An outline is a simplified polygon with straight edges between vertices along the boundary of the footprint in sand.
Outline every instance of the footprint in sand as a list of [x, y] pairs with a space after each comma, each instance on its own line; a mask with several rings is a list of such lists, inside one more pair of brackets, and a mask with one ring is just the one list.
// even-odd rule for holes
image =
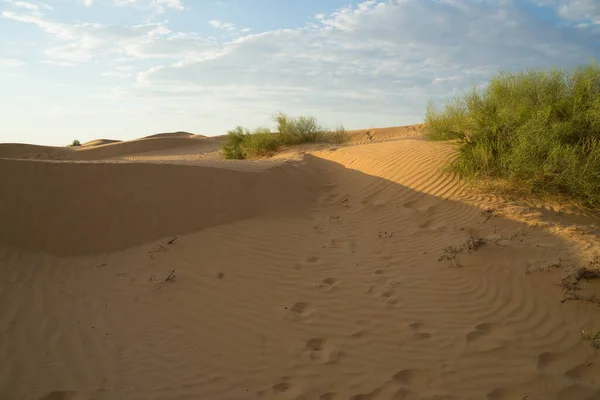
[[298, 314], [300, 315], [305, 314], [309, 307], [309, 303], [303, 302], [297, 302], [292, 306], [290, 310], [294, 313]]
[[40, 398], [39, 400], [74, 400], [82, 398], [83, 397], [79, 396], [78, 392], [70, 391], [53, 391], [49, 393], [48, 393]]
[[405, 386], [416, 388], [427, 388], [430, 384], [432, 380], [430, 373], [424, 370], [414, 369], [407, 369], [398, 372], [393, 376], [393, 380]]
[[305, 260], [309, 263], [317, 263], [319, 261], [319, 257], [315, 256], [310, 256], [312, 257], [309, 257]]
[[421, 328], [422, 330], [425, 324], [421, 321], [417, 322], [416, 322], [409, 324], [409, 328], [415, 332], [413, 335], [413, 339], [420, 340], [428, 339], [432, 336], [430, 333], [426, 332], [421, 332]]
[[574, 399], [591, 400], [595, 400], [600, 398], [600, 392], [597, 388], [593, 388], [576, 384], [572, 384], [558, 393], [556, 399], [559, 400], [569, 400]]
[[588, 386], [594, 387], [598, 387], [600, 384], [600, 364], [598, 364], [591, 362], [585, 362], [567, 371], [564, 375], [569, 378], [573, 380]]
[[511, 329], [496, 324], [486, 323], [482, 323], [475, 326], [475, 328], [466, 335], [466, 342], [471, 346], [478, 351], [488, 351], [500, 348], [502, 348], [506, 342], [514, 339], [515, 337], [514, 333]]
[[329, 291], [334, 289], [337, 287], [337, 283], [336, 279], [329, 277], [331, 278], [327, 278], [323, 279], [319, 285], [319, 289], [322, 290]]
[[342, 355], [342, 352], [330, 341], [324, 338], [312, 338], [306, 342], [304, 351], [307, 356], [313, 361], [319, 362], [324, 364], [333, 363], [337, 362]]
[[466, 339], [467, 342], [471, 342], [476, 340], [490, 333], [492, 329], [492, 325], [487, 323], [483, 323], [476, 326], [475, 329], [467, 334]]
[[301, 319], [309, 317], [313, 312], [313, 310], [310, 303], [304, 302], [298, 302], [289, 307], [284, 307], [284, 310], [287, 314], [287, 318], [296, 319]]
[[537, 367], [538, 371], [545, 371], [549, 369], [553, 369], [553, 367], [559, 367], [558, 362], [562, 357], [561, 353], [547, 352], [543, 352], [538, 355], [538, 360]]
[[296, 386], [293, 383], [289, 382], [289, 378], [285, 377], [278, 383], [273, 385], [267, 389], [257, 392], [258, 398], [265, 398], [269, 399], [274, 398], [297, 398], [300, 394], [300, 389]]
[[330, 393], [321, 394], [323, 395], [319, 396], [319, 400], [341, 400], [342, 398], [341, 396], [336, 393], [328, 392]]
[[383, 300], [385, 305], [390, 306], [394, 306], [398, 304], [399, 300], [396, 295], [397, 291], [396, 287], [401, 283], [397, 282], [388, 282], [388, 278], [383, 275], [383, 270], [378, 270], [375, 272], [377, 277], [375, 285], [371, 285], [365, 292], [366, 294], [371, 295], [376, 295]]

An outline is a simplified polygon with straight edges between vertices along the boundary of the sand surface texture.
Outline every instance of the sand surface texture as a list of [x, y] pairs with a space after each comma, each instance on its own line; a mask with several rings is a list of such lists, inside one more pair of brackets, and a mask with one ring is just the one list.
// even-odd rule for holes
[[294, 399], [298, 400], [471, 399], [600, 399], [600, 353], [582, 335], [583, 328], [600, 327], [599, 287], [595, 281], [578, 283], [576, 300], [559, 284], [598, 247], [598, 219], [592, 215], [570, 215], [546, 204], [520, 204], [474, 192], [440, 168], [455, 154], [450, 144], [421, 141], [418, 126], [352, 132], [353, 144], [343, 146], [321, 145], [287, 149], [268, 161], [223, 161], [217, 152], [221, 139], [184, 135], [170, 135], [70, 149], [14, 144], [0, 145], [0, 345], [0, 399], [38, 400], [87, 399]]

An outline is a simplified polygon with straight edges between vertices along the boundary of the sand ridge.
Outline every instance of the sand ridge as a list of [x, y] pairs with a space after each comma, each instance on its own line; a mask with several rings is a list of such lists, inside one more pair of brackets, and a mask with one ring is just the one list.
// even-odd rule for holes
[[82, 144], [80, 145], [84, 147], [89, 146], [95, 146], [108, 144], [121, 142], [120, 140], [104, 139], [97, 139]]
[[[0, 179], [14, 189], [0, 193], [2, 219], [10, 229], [0, 230], [0, 356], [0, 398], [183, 399], [600, 399], [600, 354], [580, 336], [586, 326], [600, 326], [600, 308], [592, 302], [566, 301], [557, 282], [598, 245], [590, 217], [585, 217], [590, 231], [567, 235], [570, 218], [516, 213], [510, 206], [499, 212], [503, 199], [467, 189], [458, 178], [441, 170], [454, 153], [452, 146], [413, 138], [409, 127], [369, 143], [344, 146], [318, 145], [295, 152], [290, 148], [271, 160], [235, 162], [215, 159], [188, 145], [132, 153], [107, 151], [108, 159], [89, 161], [0, 160]], [[526, 215], [537, 223], [524, 223]], [[596, 290], [591, 282], [584, 290]]]

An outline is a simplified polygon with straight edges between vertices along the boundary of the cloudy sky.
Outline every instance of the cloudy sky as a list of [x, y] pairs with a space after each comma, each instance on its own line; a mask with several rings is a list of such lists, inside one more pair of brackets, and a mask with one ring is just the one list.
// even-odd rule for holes
[[130, 139], [159, 132], [182, 130], [211, 135], [221, 134], [239, 124], [251, 127], [268, 124], [273, 113], [280, 110], [293, 115], [313, 115], [330, 125], [341, 122], [348, 128], [409, 124], [422, 121], [427, 100], [443, 100], [475, 85], [483, 85], [495, 71], [554, 66], [568, 68], [600, 57], [600, 0], [368, 0], [54, 0], [36, 1], [0, 0], [0, 141], [63, 145], [76, 138], [83, 141], [99, 138]]

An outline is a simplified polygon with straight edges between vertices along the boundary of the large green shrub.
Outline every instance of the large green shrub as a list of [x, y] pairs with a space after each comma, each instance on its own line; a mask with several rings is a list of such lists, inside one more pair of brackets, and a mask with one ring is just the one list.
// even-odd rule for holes
[[426, 136], [432, 140], [459, 140], [459, 153], [452, 167], [465, 178], [498, 178], [513, 188], [530, 193], [568, 198], [588, 207], [600, 207], [600, 67], [595, 63], [566, 72], [561, 70], [527, 70], [515, 73], [501, 73], [491, 79], [487, 87], [481, 90], [475, 89], [447, 103], [442, 111], [429, 104], [426, 115]]

